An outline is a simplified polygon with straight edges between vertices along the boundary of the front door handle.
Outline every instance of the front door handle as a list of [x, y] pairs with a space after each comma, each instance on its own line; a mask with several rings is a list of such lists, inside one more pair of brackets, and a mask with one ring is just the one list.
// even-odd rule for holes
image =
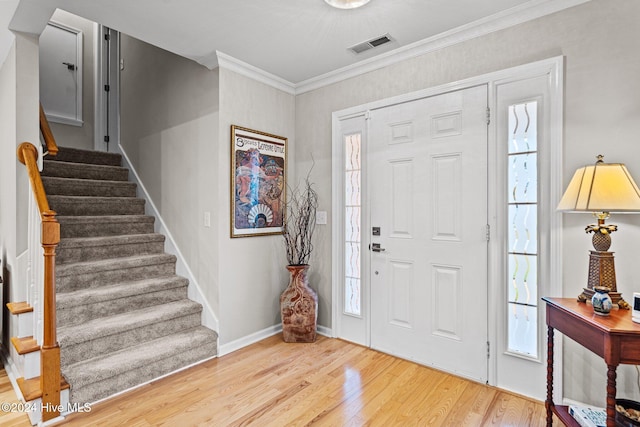
[[373, 243], [371, 246], [371, 250], [374, 252], [383, 252], [387, 249], [382, 248], [379, 243]]
[[66, 62], [62, 62], [62, 64], [67, 66], [68, 70], [70, 70], [74, 71], [76, 69], [75, 64], [70, 63]]

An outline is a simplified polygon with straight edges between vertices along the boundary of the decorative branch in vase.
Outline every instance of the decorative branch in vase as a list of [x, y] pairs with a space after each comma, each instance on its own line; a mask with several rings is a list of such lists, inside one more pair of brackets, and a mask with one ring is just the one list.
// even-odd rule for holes
[[316, 212], [318, 203], [317, 198], [317, 194], [309, 180], [309, 175], [304, 180], [304, 187], [301, 191], [298, 186], [290, 192], [290, 198], [285, 202], [286, 212], [283, 236], [284, 236], [288, 265], [307, 265], [313, 249], [312, 238], [315, 230], [316, 220]]
[[312, 238], [315, 230], [316, 220], [316, 212], [318, 205], [318, 196], [307, 174], [302, 186], [291, 190], [289, 197], [285, 204], [286, 210], [283, 233], [290, 276], [290, 283], [280, 297], [283, 336], [284, 342], [314, 342], [316, 338], [318, 297], [316, 293], [308, 284], [308, 264], [313, 248]]

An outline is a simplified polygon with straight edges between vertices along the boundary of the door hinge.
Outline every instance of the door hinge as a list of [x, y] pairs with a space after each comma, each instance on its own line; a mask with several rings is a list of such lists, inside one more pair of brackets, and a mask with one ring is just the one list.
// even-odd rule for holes
[[370, 120], [371, 118], [371, 111], [369, 110], [367, 110], [364, 115], [365, 120]]
[[105, 91], [108, 92], [110, 91], [110, 85], [105, 85], [104, 88]]
[[487, 125], [491, 124], [490, 123], [490, 107], [487, 107], [486, 110], [486, 117]]
[[105, 41], [110, 41], [110, 34], [104, 34], [104, 37]]
[[491, 235], [490, 226], [489, 224], [486, 224], [486, 241], [489, 242], [490, 240]]
[[104, 138], [104, 142], [110, 142], [110, 138], [109, 135], [105, 135]]
[[490, 342], [488, 341], [486, 342], [487, 346], [487, 359], [490, 359]]

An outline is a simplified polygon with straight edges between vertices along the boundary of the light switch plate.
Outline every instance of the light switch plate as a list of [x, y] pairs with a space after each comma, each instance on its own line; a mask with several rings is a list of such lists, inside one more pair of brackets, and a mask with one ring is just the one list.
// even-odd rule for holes
[[327, 212], [325, 211], [316, 211], [316, 224], [321, 225], [326, 225], [327, 223]]

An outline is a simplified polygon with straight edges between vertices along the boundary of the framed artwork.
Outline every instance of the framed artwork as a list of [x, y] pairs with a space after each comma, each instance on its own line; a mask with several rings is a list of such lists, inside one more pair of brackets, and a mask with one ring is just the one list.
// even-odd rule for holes
[[231, 132], [231, 238], [278, 234], [282, 234], [283, 228], [285, 205], [287, 138], [232, 125]]

